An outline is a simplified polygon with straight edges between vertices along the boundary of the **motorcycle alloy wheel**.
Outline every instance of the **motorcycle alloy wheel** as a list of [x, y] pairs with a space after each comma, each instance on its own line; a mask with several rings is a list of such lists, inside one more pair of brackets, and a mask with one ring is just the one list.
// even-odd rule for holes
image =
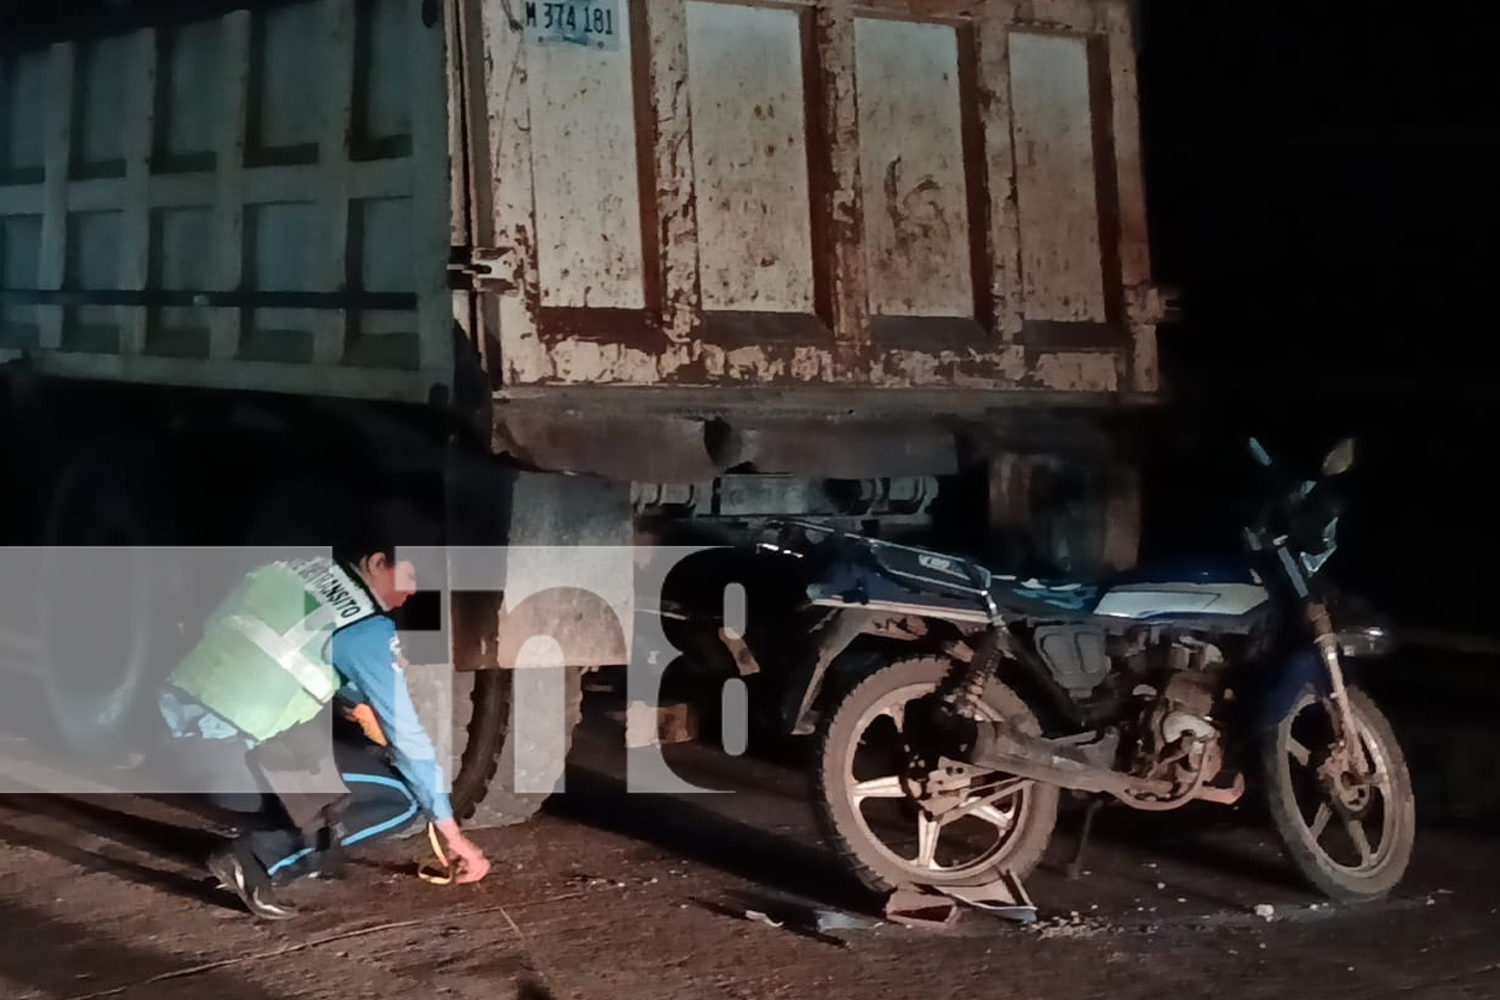
[[[1342, 761], [1334, 752], [1331, 724], [1326, 704], [1308, 687], [1266, 739], [1262, 749], [1269, 811], [1287, 857], [1313, 886], [1337, 902], [1358, 902], [1381, 898], [1394, 889], [1404, 875], [1413, 850], [1416, 821], [1412, 785], [1402, 750], [1386, 718], [1364, 692], [1350, 688], [1348, 695], [1357, 735]], [[1357, 759], [1371, 778], [1361, 782], [1350, 765]]]
[[[1018, 782], [1014, 791], [985, 805], [982, 796], [961, 788], [936, 815], [922, 807], [934, 804], [930, 795], [924, 797], [906, 772], [903, 725], [906, 706], [935, 692], [954, 664], [940, 657], [897, 661], [876, 671], [851, 689], [820, 727], [815, 784], [815, 811], [825, 840], [869, 890], [884, 894], [903, 884], [961, 884], [1003, 870], [1025, 879], [1041, 860], [1056, 824], [1059, 790], [1033, 782]], [[1022, 699], [997, 678], [989, 679], [980, 710], [990, 720], [1005, 718], [1028, 733], [1040, 733], [1039, 721]], [[899, 842], [915, 841], [911, 849], [898, 849], [882, 833]], [[968, 856], [952, 852], [981, 843]], [[875, 816], [866, 815], [866, 806], [882, 807]]]

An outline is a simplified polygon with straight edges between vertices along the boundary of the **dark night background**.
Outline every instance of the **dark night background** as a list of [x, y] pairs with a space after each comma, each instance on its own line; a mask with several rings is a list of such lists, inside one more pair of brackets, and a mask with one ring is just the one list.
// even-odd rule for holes
[[1270, 445], [1314, 458], [1339, 435], [1357, 434], [1363, 447], [1336, 573], [1411, 624], [1500, 635], [1490, 596], [1498, 545], [1489, 459], [1496, 422], [1496, 331], [1490, 299], [1496, 213], [1493, 50], [1488, 36], [1461, 23], [1380, 5], [1157, 2], [1144, 3], [1140, 62], [1143, 132], [1157, 278], [1182, 290], [1183, 319], [1161, 337], [1172, 408], [1159, 416], [1155, 503], [1148, 498], [1153, 545], [1159, 549], [1223, 542], [1234, 525], [1213, 519], [1213, 504], [1245, 469], [1244, 436], [1256, 432]]
[[1359, 464], [1348, 480], [1340, 552], [1326, 570], [1338, 583], [1371, 599], [1407, 633], [1395, 657], [1364, 671], [1361, 681], [1392, 718], [1412, 770], [1423, 822], [1500, 822], [1500, 784], [1488, 764], [1500, 750], [1492, 708], [1500, 697], [1500, 661], [1491, 650], [1458, 651], [1441, 641], [1412, 641], [1411, 629], [1445, 630], [1487, 641], [1500, 639], [1494, 583], [1500, 556], [1493, 464], [1500, 368], [1493, 307], [1497, 145], [1492, 41], [1478, 25], [1392, 5], [1147, 0], [1143, 7], [1140, 70], [1143, 138], [1156, 276], [1181, 291], [1182, 320], [1161, 334], [1162, 361], [1171, 402], [1154, 417], [1153, 467], [1146, 479], [1146, 557], [1233, 548], [1235, 497], [1250, 486], [1245, 438], [1255, 433], [1273, 450], [1313, 463], [1340, 435], [1358, 436]]

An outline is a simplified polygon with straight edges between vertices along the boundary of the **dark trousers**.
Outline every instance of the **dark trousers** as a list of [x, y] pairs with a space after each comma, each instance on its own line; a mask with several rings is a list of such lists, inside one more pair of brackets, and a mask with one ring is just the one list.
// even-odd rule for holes
[[[232, 792], [210, 793], [207, 798], [219, 809], [255, 816], [237, 836], [237, 846], [254, 860], [278, 884], [318, 871], [325, 858], [323, 846], [350, 847], [402, 832], [421, 821], [420, 804], [396, 771], [387, 762], [382, 749], [356, 732], [352, 734], [337, 728], [333, 744], [334, 759], [351, 796], [341, 815], [335, 845], [312, 844], [285, 815], [277, 800], [267, 792]], [[242, 753], [206, 752], [197, 758], [198, 771], [210, 766], [219, 776], [233, 775], [233, 788], [248, 788], [257, 783]], [[219, 741], [192, 741], [199, 744]]]
[[[373, 743], [340, 738], [334, 742], [334, 757], [341, 776], [351, 792], [351, 798], [340, 816], [336, 847], [343, 848], [370, 842], [400, 832], [419, 820], [420, 808], [416, 798]], [[305, 837], [289, 824], [279, 829], [258, 829], [242, 835], [245, 847], [276, 882], [289, 881], [316, 870], [322, 860], [319, 845], [308, 843]]]

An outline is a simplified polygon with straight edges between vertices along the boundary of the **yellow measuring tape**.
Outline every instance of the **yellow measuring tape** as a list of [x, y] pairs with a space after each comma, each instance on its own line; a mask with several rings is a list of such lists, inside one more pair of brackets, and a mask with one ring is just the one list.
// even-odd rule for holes
[[[452, 884], [454, 880], [453, 866], [446, 855], [434, 824], [429, 823], [427, 827], [428, 838], [437, 862], [436, 866], [429, 862], [420, 866], [418, 870], [418, 877], [424, 881], [436, 885], [445, 885]], [[352, 709], [348, 714], [351, 719], [359, 724], [367, 737], [376, 744], [386, 746], [388, 742], [369, 705], [361, 704]]]
[[419, 868], [418, 875], [423, 881], [436, 885], [445, 885], [452, 884], [454, 880], [452, 864], [446, 856], [434, 825], [427, 824], [429, 841], [438, 862], [437, 867], [429, 862]]
[[[436, 867], [430, 862], [419, 866], [418, 875], [422, 880], [434, 885], [447, 885], [454, 881], [453, 868], [443, 848], [435, 826], [429, 822], [427, 829], [429, 841], [437, 861]], [[348, 717], [360, 725], [367, 738], [378, 745], [387, 746], [388, 742], [369, 705], [361, 704], [348, 711]]]

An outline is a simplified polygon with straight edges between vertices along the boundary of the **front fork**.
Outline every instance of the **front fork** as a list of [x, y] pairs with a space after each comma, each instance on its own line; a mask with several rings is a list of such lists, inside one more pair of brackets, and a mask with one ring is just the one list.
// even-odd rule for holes
[[1362, 755], [1352, 751], [1357, 744], [1357, 735], [1343, 671], [1339, 643], [1326, 605], [1317, 600], [1306, 600], [1305, 607], [1306, 617], [1330, 680], [1330, 695], [1334, 708], [1333, 715], [1335, 743], [1339, 751], [1347, 755], [1352, 768], [1363, 777]]
[[[1277, 539], [1272, 546], [1304, 609], [1304, 615], [1322, 659], [1330, 681], [1330, 697], [1333, 703], [1332, 717], [1336, 751], [1346, 756], [1357, 773], [1365, 778], [1363, 765], [1354, 762], [1363, 755], [1351, 753], [1352, 741], [1358, 738], [1347, 693], [1338, 640], [1326, 604], [1314, 596], [1300, 565], [1285, 545], [1285, 539]], [[1258, 539], [1252, 538], [1252, 548], [1265, 548]]]

